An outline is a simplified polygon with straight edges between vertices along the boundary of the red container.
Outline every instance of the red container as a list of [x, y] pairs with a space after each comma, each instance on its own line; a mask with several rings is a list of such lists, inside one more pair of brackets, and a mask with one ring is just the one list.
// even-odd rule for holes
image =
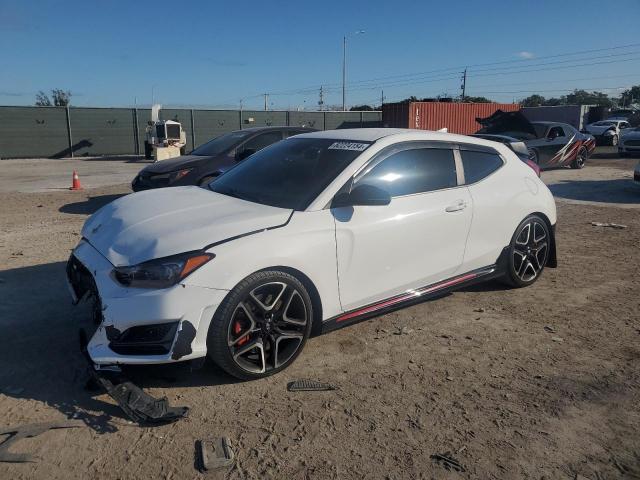
[[420, 129], [427, 130], [438, 130], [446, 127], [449, 133], [471, 134], [480, 129], [481, 125], [476, 122], [476, 118], [483, 118], [491, 115], [499, 109], [506, 112], [520, 110], [520, 104], [476, 103], [421, 102], [413, 102], [409, 103], [403, 103], [387, 104], [383, 106], [383, 123], [385, 127]]

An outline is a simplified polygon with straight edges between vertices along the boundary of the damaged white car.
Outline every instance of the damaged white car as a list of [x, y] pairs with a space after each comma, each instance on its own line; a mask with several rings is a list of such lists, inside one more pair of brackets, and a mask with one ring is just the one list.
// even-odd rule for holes
[[82, 239], [69, 258], [67, 272], [74, 300], [91, 299], [99, 325], [86, 346], [91, 360], [99, 365], [168, 363], [210, 356], [220, 367], [238, 378], [251, 379], [273, 374], [294, 362], [311, 334], [332, 330], [476, 282], [499, 278], [518, 288], [535, 282], [546, 266], [556, 265], [555, 238], [556, 209], [551, 193], [532, 170], [504, 145], [482, 139], [444, 133], [393, 129], [359, 129], [321, 132], [299, 135], [265, 148], [212, 182], [208, 188], [184, 187], [157, 189], [124, 196], [99, 210], [84, 224]]

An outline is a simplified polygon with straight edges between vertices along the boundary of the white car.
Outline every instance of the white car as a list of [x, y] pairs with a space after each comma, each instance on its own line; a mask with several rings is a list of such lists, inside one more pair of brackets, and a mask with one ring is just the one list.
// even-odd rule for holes
[[588, 133], [594, 136], [598, 144], [605, 144], [614, 146], [618, 145], [620, 137], [624, 134], [624, 131], [630, 127], [629, 123], [625, 120], [617, 119], [610, 119], [606, 120], [600, 121], [587, 125], [583, 131], [584, 133]]
[[88, 343], [88, 354], [97, 365], [166, 363], [210, 356], [220, 367], [238, 378], [251, 379], [272, 374], [293, 363], [311, 333], [329, 331], [475, 282], [501, 278], [517, 288], [534, 283], [546, 265], [556, 265], [555, 237], [556, 209], [552, 195], [533, 170], [504, 145], [482, 139], [445, 133], [394, 129], [347, 129], [298, 135], [261, 150], [202, 189], [194, 186], [157, 189], [124, 196], [98, 210], [83, 226], [82, 239], [70, 257], [67, 270], [74, 300], [92, 296], [99, 326]]
[[629, 154], [640, 154], [640, 127], [626, 129], [620, 139], [618, 146], [618, 151], [621, 156], [625, 156]]

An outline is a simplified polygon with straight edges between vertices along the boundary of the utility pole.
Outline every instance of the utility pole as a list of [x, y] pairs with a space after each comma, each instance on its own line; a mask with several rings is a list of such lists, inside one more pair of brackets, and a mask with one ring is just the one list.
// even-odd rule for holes
[[384, 95], [384, 91], [382, 89], [381, 92], [381, 110], [382, 110], [384, 103], [384, 99], [385, 99]]
[[342, 110], [346, 112], [346, 38], [346, 34], [343, 38], [343, 57], [342, 80]]
[[319, 110], [322, 111], [323, 109], [324, 101], [324, 97], [323, 86], [320, 87], [319, 96], [319, 102], [318, 100]]
[[241, 97], [239, 100], [239, 109], [241, 113], [243, 110], [243, 100]]
[[268, 99], [269, 95], [268, 93], [264, 93], [264, 111], [267, 111], [268, 109]]
[[466, 87], [467, 69], [466, 67], [463, 73], [461, 89], [462, 89], [462, 95], [461, 100], [463, 103], [465, 99]]

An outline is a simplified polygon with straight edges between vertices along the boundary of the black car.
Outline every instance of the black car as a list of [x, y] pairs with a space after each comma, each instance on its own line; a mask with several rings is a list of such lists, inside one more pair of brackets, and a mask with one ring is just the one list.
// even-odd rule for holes
[[194, 149], [190, 154], [154, 163], [147, 166], [139, 172], [132, 182], [132, 190], [137, 191], [172, 186], [179, 186], [196, 185], [203, 186], [252, 154], [272, 144], [291, 136], [314, 131], [314, 129], [299, 127], [283, 127], [260, 127], [234, 131], [216, 138]]
[[509, 137], [522, 141], [527, 147], [530, 159], [542, 169], [569, 165], [573, 168], [583, 168], [589, 156], [595, 148], [595, 140], [593, 136], [579, 132], [572, 126], [566, 123], [537, 121], [531, 122], [520, 111], [510, 112], [504, 112], [497, 110], [492, 116], [482, 119], [478, 118], [475, 120], [483, 126], [476, 134]]

